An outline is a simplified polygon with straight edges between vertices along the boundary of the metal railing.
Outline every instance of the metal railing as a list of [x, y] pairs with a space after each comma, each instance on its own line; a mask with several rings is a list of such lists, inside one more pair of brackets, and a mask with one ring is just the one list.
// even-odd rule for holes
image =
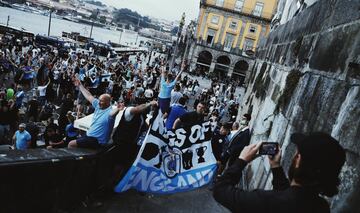
[[271, 21], [272, 17], [273, 17], [274, 13], [270, 13], [262, 11], [261, 13], [253, 8], [249, 8], [245, 7], [237, 8], [235, 6], [235, 2], [233, 3], [226, 3], [226, 2], [221, 6], [216, 5], [216, 0], [201, 0], [200, 4], [206, 6], [216, 8], [218, 9], [240, 14], [243, 15], [251, 16], [251, 17], [263, 19], [269, 21]]
[[198, 45], [210, 48], [215, 50], [227, 52], [231, 54], [240, 55], [244, 54], [243, 53], [243, 52], [240, 48], [236, 47], [237, 48], [230, 47], [223, 45], [220, 43], [207, 43], [206, 40], [199, 39], [201, 40], [197, 40], [196, 43]]

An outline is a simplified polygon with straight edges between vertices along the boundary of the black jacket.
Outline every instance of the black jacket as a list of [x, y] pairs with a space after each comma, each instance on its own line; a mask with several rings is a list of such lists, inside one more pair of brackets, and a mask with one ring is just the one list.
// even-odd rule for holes
[[245, 146], [248, 146], [250, 142], [250, 138], [251, 138], [249, 127], [248, 129], [241, 131], [237, 132], [230, 141], [228, 146], [225, 150], [222, 156], [221, 162], [225, 165], [228, 161], [228, 165], [231, 166], [238, 157]]
[[273, 190], [266, 190], [244, 191], [241, 189], [234, 187], [238, 182], [247, 163], [241, 159], [237, 159], [231, 167], [225, 171], [224, 175], [217, 180], [213, 190], [213, 195], [216, 201], [229, 209], [233, 212], [238, 212], [245, 213], [249, 212], [254, 213], [258, 212], [291, 213], [321, 213], [330, 212], [328, 203], [315, 192], [308, 188], [294, 186], [290, 186], [288, 181], [281, 167], [272, 169], [273, 179]]

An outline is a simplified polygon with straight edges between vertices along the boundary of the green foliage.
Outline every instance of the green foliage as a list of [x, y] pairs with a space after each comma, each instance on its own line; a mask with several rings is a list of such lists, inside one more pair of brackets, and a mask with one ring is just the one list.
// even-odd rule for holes
[[100, 17], [99, 21], [104, 24], [106, 23], [106, 17], [104, 16], [100, 16]]
[[98, 18], [98, 16], [100, 12], [97, 8], [96, 10], [93, 10], [91, 16], [90, 14], [90, 19], [97, 20]]
[[146, 16], [142, 16], [135, 11], [125, 8], [121, 8], [114, 11], [113, 16], [114, 14], [114, 22], [117, 23], [123, 23], [130, 24], [137, 27], [139, 23], [139, 27], [148, 28], [152, 28], [158, 30], [160, 29], [160, 27], [153, 24], [151, 22], [150, 18]]
[[97, 5], [95, 6], [105, 7], [106, 5], [99, 1], [93, 0], [87, 0], [86, 2], [90, 4]]
[[290, 101], [301, 77], [302, 75], [302, 73], [300, 71], [296, 70], [292, 70], [287, 77], [285, 87], [280, 97], [275, 110], [277, 112], [284, 110], [287, 105]]
[[[253, 88], [253, 92], [255, 92], [256, 99], [257, 98], [259, 98], [264, 99], [266, 94], [266, 90], [269, 83], [270, 83], [270, 79], [268, 76], [265, 80], [265, 83], [264, 80], [264, 75], [266, 71], [267, 67], [267, 63], [265, 62], [261, 65], [260, 71], [255, 80]], [[255, 77], [254, 75], [253, 77]]]

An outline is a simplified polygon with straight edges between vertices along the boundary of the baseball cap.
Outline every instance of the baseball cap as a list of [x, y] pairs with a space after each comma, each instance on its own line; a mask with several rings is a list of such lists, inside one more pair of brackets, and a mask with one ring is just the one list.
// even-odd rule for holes
[[345, 151], [338, 141], [328, 134], [321, 132], [314, 132], [306, 135], [299, 133], [295, 133], [291, 135], [290, 139], [292, 143], [296, 144], [299, 152], [301, 156], [301, 162], [310, 170], [314, 172], [314, 177], [320, 179], [326, 179], [330, 182], [332, 180], [336, 182], [338, 180], [338, 176], [344, 163], [345, 163], [346, 157]]
[[19, 123], [19, 127], [26, 128], [26, 124], [25, 123], [21, 123], [20, 125]]

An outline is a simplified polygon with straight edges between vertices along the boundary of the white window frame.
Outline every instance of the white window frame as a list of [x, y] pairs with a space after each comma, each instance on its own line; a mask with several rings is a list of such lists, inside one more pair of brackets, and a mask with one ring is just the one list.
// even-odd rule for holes
[[229, 28], [233, 30], [236, 30], [238, 25], [237, 26], [237, 21], [233, 20], [231, 20], [229, 24]]
[[[231, 34], [227, 33], [225, 38], [224, 45], [224, 51], [230, 52], [235, 40], [235, 36]], [[229, 39], [230, 37], [231, 39], [231, 40]]]
[[[245, 38], [244, 44], [243, 45], [243, 49], [244, 51], [251, 50], [254, 48], [255, 48], [255, 40], [253, 39]], [[249, 43], [253, 43], [252, 44], [250, 47]], [[247, 41], [252, 41], [250, 42]]]
[[216, 0], [216, 6], [223, 7], [224, 3], [224, 0]]
[[264, 3], [260, 2], [256, 2], [256, 3], [255, 7], [253, 11], [253, 15], [257, 16], [261, 16], [264, 8]]
[[[255, 34], [257, 31], [257, 26], [253, 25], [250, 25], [249, 28], [249, 33], [251, 33]], [[253, 33], [252, 31], [253, 28]]]
[[242, 11], [244, 4], [244, 0], [236, 0], [234, 10], [237, 11]]
[[[208, 29], [207, 35], [206, 38], [206, 42], [208, 45], [212, 45], [214, 42], [216, 34], [216, 31], [211, 29]], [[210, 36], [212, 36], [211, 42], [209, 43], [207, 43], [209, 35]]]
[[215, 15], [214, 14], [211, 18], [211, 23], [214, 24], [218, 24], [220, 19], [220, 17]]

